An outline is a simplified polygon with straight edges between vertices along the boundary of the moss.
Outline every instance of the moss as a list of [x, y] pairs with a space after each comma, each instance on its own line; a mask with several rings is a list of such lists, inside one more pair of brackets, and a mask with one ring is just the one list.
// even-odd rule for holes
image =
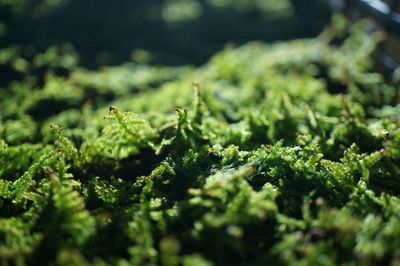
[[[399, 211], [400, 175], [399, 87], [389, 83], [374, 68], [370, 59], [379, 37], [365, 34], [360, 25], [349, 29], [330, 26], [319, 38], [272, 44], [252, 43], [236, 48], [229, 48], [215, 55], [207, 64], [197, 68], [147, 66], [135, 63], [95, 71], [76, 67], [65, 75], [49, 74], [39, 83], [30, 73], [4, 87], [8, 97], [1, 97], [0, 129], [0, 262], [5, 265], [242, 265], [263, 265], [269, 263], [280, 265], [385, 265], [398, 263], [400, 251]], [[335, 39], [335, 35], [344, 38], [339, 44]]]

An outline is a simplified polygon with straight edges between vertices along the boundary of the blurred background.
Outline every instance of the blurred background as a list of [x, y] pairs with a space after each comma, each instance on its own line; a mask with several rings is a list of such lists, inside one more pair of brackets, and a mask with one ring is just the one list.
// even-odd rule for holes
[[[64, 62], [67, 66], [79, 59], [79, 64], [88, 68], [96, 68], [102, 65], [113, 65], [132, 60], [146, 63], [167, 65], [202, 64], [212, 55], [223, 48], [227, 43], [239, 45], [252, 40], [273, 41], [316, 36], [330, 20], [330, 10], [326, 1], [309, 0], [153, 0], [37, 0], [0, 0], [0, 46], [9, 50], [0, 54], [0, 64], [19, 54], [28, 60], [52, 47], [51, 53], [67, 53], [73, 56]], [[24, 61], [14, 62], [17, 68], [23, 68]]]
[[294, 39], [315, 37], [330, 23], [333, 12], [340, 11], [355, 20], [368, 16], [372, 17], [388, 32], [398, 32], [390, 35], [382, 46], [386, 53], [379, 58], [388, 69], [396, 69], [400, 60], [400, 15], [390, 10], [400, 10], [400, 1], [394, 0], [225, 0], [37, 0], [0, 0], [0, 86], [7, 86], [11, 81], [20, 80], [25, 76], [41, 77], [50, 69], [60, 76], [68, 74], [70, 70], [79, 66], [93, 70], [98, 69], [103, 66], [111, 66], [129, 62], [142, 64], [172, 66], [183, 65], [201, 65], [227, 45], [237, 46], [252, 41], [273, 42]]

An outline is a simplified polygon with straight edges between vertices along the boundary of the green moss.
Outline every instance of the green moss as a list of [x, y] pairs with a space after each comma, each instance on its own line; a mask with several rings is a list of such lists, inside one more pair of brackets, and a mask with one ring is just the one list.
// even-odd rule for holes
[[[380, 37], [365, 34], [360, 25], [350, 29], [329, 27], [319, 38], [272, 44], [252, 43], [236, 48], [227, 48], [198, 69], [149, 66], [130, 64], [93, 71], [75, 68], [66, 75], [50, 74], [40, 82], [28, 74], [3, 88], [9, 97], [1, 97], [0, 129], [0, 262], [5, 265], [261, 265], [269, 263], [277, 265], [397, 265], [400, 252], [400, 219], [399, 212], [400, 174], [399, 87], [385, 81], [384, 77], [374, 71], [370, 57]], [[334, 36], [345, 37], [339, 46]]]

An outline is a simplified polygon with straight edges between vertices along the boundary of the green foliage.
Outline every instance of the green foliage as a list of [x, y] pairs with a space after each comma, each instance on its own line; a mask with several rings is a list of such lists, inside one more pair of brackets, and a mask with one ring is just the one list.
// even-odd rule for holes
[[[51, 51], [39, 56], [35, 62], [42, 66], [58, 60], [65, 67], [74, 67], [66, 74], [49, 71], [41, 80], [29, 67], [21, 79], [8, 83], [0, 93], [0, 264], [8, 265], [267, 265], [398, 265], [400, 252], [400, 145], [399, 86], [388, 83], [374, 68], [370, 59], [380, 37], [365, 34], [360, 25], [350, 28], [337, 17], [338, 25], [329, 27], [319, 38], [272, 44], [252, 43], [236, 48], [229, 47], [198, 68], [148, 66], [134, 63], [104, 68], [98, 71], [75, 68], [73, 61]], [[14, 57], [11, 49], [7, 55], [0, 54], [0, 62], [12, 62]], [[208, 1], [223, 8], [225, 1]]]

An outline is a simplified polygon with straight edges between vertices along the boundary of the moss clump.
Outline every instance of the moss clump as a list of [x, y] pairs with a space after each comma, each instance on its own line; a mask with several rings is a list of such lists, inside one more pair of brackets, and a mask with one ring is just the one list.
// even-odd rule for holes
[[[21, 80], [10, 83], [0, 91], [0, 262], [5, 265], [263, 265], [270, 263], [277, 265], [398, 265], [400, 253], [400, 146], [399, 87], [387, 83], [382, 76], [372, 70], [371, 54], [374, 50], [379, 36], [366, 35], [356, 27], [349, 30], [330, 28], [318, 38], [269, 45], [253, 43], [237, 48], [229, 48], [213, 57], [209, 63], [197, 69], [127, 65], [96, 71], [74, 69], [63, 77], [49, 70], [41, 83], [28, 75]], [[333, 41], [333, 36], [340, 36], [342, 42]]]

